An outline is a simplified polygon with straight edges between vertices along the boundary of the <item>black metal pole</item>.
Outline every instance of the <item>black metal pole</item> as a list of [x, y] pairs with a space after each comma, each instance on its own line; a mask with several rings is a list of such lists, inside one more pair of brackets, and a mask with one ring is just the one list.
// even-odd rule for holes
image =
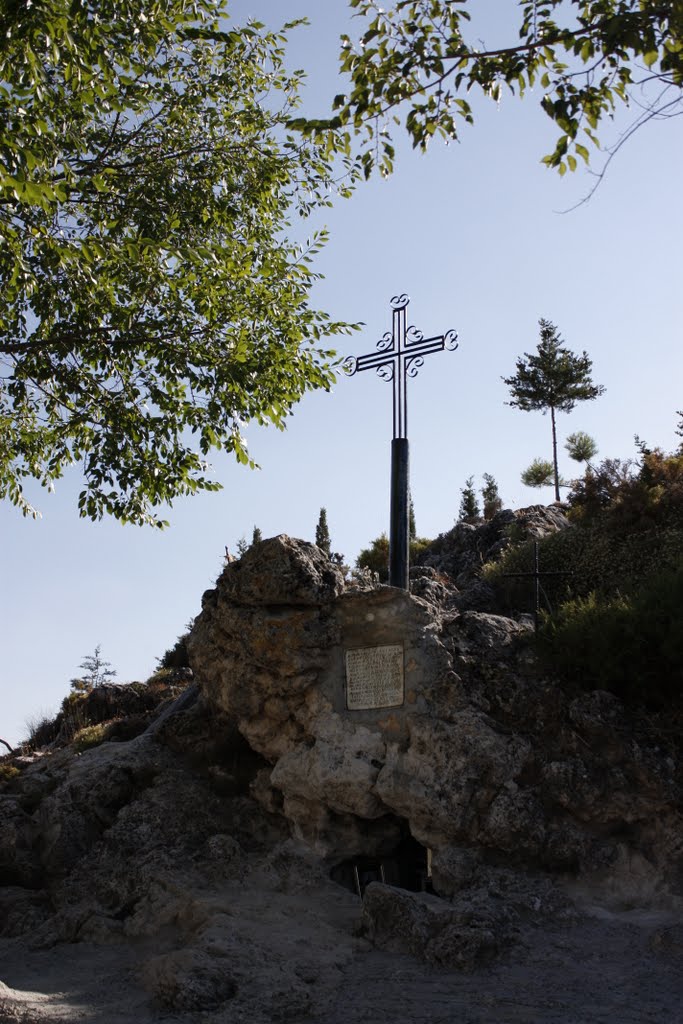
[[407, 438], [393, 438], [392, 443], [391, 467], [390, 549], [389, 554], [389, 585], [409, 591], [409, 447]]

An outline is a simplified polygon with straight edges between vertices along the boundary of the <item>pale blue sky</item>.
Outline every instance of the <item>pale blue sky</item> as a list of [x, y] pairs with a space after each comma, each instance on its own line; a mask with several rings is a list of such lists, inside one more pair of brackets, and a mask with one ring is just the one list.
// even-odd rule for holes
[[[651, 125], [628, 142], [590, 204], [563, 215], [591, 186], [585, 172], [560, 178], [539, 164], [554, 135], [533, 94], [520, 103], [511, 97], [480, 109], [476, 127], [464, 130], [462, 143], [418, 156], [401, 144], [395, 175], [386, 182], [373, 180], [315, 222], [328, 225], [332, 239], [317, 264], [324, 277], [313, 299], [335, 317], [366, 322], [362, 333], [351, 338], [342, 354], [369, 352], [391, 324], [389, 298], [400, 291], [410, 294], [409, 321], [431, 336], [454, 326], [460, 334], [459, 351], [431, 356], [409, 389], [412, 487], [419, 533], [431, 537], [452, 526], [465, 478], [492, 472], [508, 507], [552, 500], [552, 493], [525, 489], [519, 472], [536, 456], [550, 457], [549, 419], [509, 408], [501, 376], [513, 373], [516, 356], [537, 346], [539, 316], [555, 322], [569, 348], [590, 352], [596, 381], [607, 387], [605, 396], [559, 419], [560, 438], [580, 428], [595, 436], [602, 456], [634, 456], [633, 434], [670, 450], [675, 444], [676, 409], [683, 408], [681, 333], [681, 172], [683, 149], [680, 120]], [[30, 716], [56, 710], [82, 658], [99, 643], [122, 681], [145, 678], [200, 606], [201, 596], [220, 572], [223, 550], [258, 525], [265, 537], [283, 532], [312, 540], [320, 506], [326, 506], [334, 546], [352, 562], [361, 547], [387, 527], [392, 388], [370, 373], [339, 381], [332, 394], [310, 395], [297, 409], [286, 432], [248, 429], [249, 449], [263, 469], [251, 473], [220, 453], [212, 460], [224, 491], [178, 502], [170, 512], [171, 528], [163, 533], [106, 522], [95, 524], [77, 518], [78, 471], [59, 483], [55, 495], [40, 494], [41, 521], [23, 520], [11, 505], [0, 506], [2, 537], [2, 678], [0, 736], [18, 742]], [[327, 99], [341, 88], [335, 78], [337, 38], [348, 22], [343, 0], [279, 2], [244, 0], [235, 8], [268, 19], [308, 15], [312, 23], [292, 44], [292, 63], [309, 69], [307, 110], [325, 112]], [[494, 32], [501, 2], [483, 8]]]

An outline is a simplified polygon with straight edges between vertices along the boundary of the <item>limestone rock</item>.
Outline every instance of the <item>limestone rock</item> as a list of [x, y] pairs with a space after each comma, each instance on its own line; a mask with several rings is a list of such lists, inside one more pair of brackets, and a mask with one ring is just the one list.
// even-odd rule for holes
[[[483, 610], [459, 609], [452, 588], [433, 565], [414, 572], [414, 582], [422, 582], [424, 599], [387, 587], [346, 593], [335, 570], [313, 546], [284, 537], [272, 539], [224, 571], [187, 640], [195, 675], [206, 702], [221, 711], [265, 762], [253, 792], [268, 810], [285, 816], [296, 835], [333, 863], [355, 855], [382, 856], [409, 834], [431, 849], [437, 864], [442, 851], [458, 846], [535, 869], [600, 874], [622, 859], [625, 850], [649, 860], [659, 877], [675, 884], [682, 830], [681, 780], [671, 743], [609, 695], [564, 692], [540, 675], [529, 642], [533, 634], [530, 620], [516, 621]], [[399, 707], [347, 709], [345, 652], [383, 645], [403, 647], [404, 699]], [[567, 525], [560, 509], [539, 507], [502, 514], [480, 529], [456, 527], [450, 550], [489, 551], [511, 524], [533, 536]], [[286, 601], [290, 584], [296, 597]]]
[[145, 983], [155, 996], [164, 1010], [197, 1011], [209, 1011], [234, 998], [237, 991], [237, 984], [232, 975], [230, 962], [227, 953], [213, 954], [192, 949], [183, 949], [154, 958], [145, 965], [144, 972]]
[[[135, 1009], [82, 1011], [95, 1019], [152, 1024], [165, 1015], [181, 1022], [328, 1020], [327, 1006], [359, 948], [371, 957], [405, 954], [445, 971], [474, 971], [536, 935], [536, 950], [551, 921], [562, 963], [564, 930], [579, 919], [566, 892], [609, 915], [633, 908], [672, 908], [681, 897], [682, 795], [677, 741], [667, 723], [645, 713], [634, 715], [610, 694], [561, 688], [540, 673], [532, 651], [530, 624], [459, 605], [462, 596], [436, 567], [413, 574], [423, 596], [376, 586], [345, 588], [338, 570], [314, 547], [282, 536], [264, 542], [225, 569], [187, 641], [198, 687], [135, 740], [106, 743], [80, 754], [68, 748], [17, 761], [0, 791], [1, 953], [12, 952], [15, 976], [28, 950], [39, 959], [77, 942], [96, 964], [128, 956], [121, 974]], [[348, 859], [361, 858], [369, 876], [422, 885], [431, 860], [433, 893], [413, 892], [372, 882], [359, 903], [356, 893], [331, 881], [356, 878]], [[644, 954], [666, 967], [680, 943], [679, 932], [662, 922]], [[348, 652], [364, 667], [355, 701], [348, 698]], [[36, 1011], [37, 1002], [25, 999], [26, 1019], [72, 1019], [57, 1007]], [[1, 1016], [20, 987], [0, 990]], [[400, 872], [396, 864], [410, 854], [419, 870]], [[391, 675], [381, 700], [375, 683], [384, 671]], [[528, 523], [538, 529], [553, 518], [544, 515]], [[388, 646], [391, 662], [374, 655]]]
[[505, 938], [510, 925], [489, 908], [462, 908], [453, 906], [427, 893], [413, 893], [372, 882], [364, 893], [361, 932], [376, 946], [393, 952], [408, 953], [441, 968], [468, 970], [493, 959]]
[[344, 588], [343, 577], [340, 568], [328, 558], [317, 546], [281, 535], [252, 545], [242, 558], [228, 565], [221, 578], [220, 589], [222, 594], [242, 605], [257, 605], [314, 606], [337, 597]]

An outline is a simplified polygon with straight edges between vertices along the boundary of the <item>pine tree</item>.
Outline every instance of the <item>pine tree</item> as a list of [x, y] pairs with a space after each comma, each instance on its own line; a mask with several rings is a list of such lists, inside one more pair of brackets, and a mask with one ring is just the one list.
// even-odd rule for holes
[[331, 557], [331, 540], [328, 527], [326, 510], [323, 506], [320, 510], [318, 522], [316, 527], [315, 542], [318, 547], [328, 558]]
[[516, 363], [516, 372], [512, 377], [502, 379], [510, 389], [512, 400], [507, 404], [525, 411], [538, 410], [551, 412], [553, 456], [553, 478], [556, 501], [560, 500], [560, 481], [557, 458], [556, 412], [570, 412], [578, 401], [592, 400], [604, 393], [604, 387], [593, 384], [591, 377], [592, 362], [585, 351], [579, 357], [563, 346], [556, 327], [549, 320], [541, 319], [539, 323], [540, 329], [540, 340], [535, 354], [526, 353]]
[[116, 670], [111, 668], [111, 663], [101, 658], [101, 644], [95, 647], [94, 653], [85, 657], [79, 666], [85, 672], [82, 676], [70, 680], [72, 690], [79, 693], [88, 693], [94, 688], [104, 683], [116, 675]]
[[488, 521], [498, 512], [502, 509], [502, 501], [500, 497], [497, 482], [491, 474], [483, 473], [484, 486], [481, 491], [483, 506], [483, 515], [485, 520]]
[[254, 526], [253, 531], [252, 537], [251, 546], [253, 546], [258, 543], [260, 543], [263, 539], [261, 531], [258, 526]]
[[247, 539], [243, 536], [238, 539], [236, 546], [237, 554], [237, 558], [242, 558], [246, 553], [249, 549], [249, 545], [246, 540]]
[[465, 486], [461, 492], [461, 502], [459, 511], [458, 520], [473, 525], [477, 524], [481, 519], [481, 513], [474, 488], [474, 477], [470, 476], [466, 481]]

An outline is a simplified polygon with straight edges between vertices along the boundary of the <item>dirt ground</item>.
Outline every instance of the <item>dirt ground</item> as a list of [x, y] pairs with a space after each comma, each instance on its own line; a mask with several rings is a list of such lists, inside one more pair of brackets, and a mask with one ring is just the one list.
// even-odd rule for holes
[[[518, 941], [493, 965], [467, 973], [440, 972], [410, 957], [379, 951], [352, 935], [360, 904], [351, 893], [312, 889], [284, 895], [273, 891], [260, 900], [243, 888], [241, 898], [232, 894], [236, 926], [252, 948], [263, 949], [263, 958], [254, 957], [249, 985], [253, 987], [251, 1004], [229, 1001], [213, 1011], [184, 1012], [156, 1006], [141, 978], [141, 963], [161, 950], [178, 946], [174, 933], [131, 942], [100, 945], [89, 943], [61, 944], [49, 949], [31, 950], [25, 942], [4, 940], [0, 948], [0, 1021], [27, 1024], [188, 1024], [199, 1021], [214, 1024], [249, 1024], [274, 1021], [301, 1024], [560, 1024], [668, 1024], [683, 1020], [683, 926], [672, 914], [640, 912], [579, 914], [575, 919], [524, 925]], [[273, 983], [268, 969], [275, 961], [308, 982], [314, 997], [308, 1008], [271, 998], [259, 1004], [259, 990]]]

